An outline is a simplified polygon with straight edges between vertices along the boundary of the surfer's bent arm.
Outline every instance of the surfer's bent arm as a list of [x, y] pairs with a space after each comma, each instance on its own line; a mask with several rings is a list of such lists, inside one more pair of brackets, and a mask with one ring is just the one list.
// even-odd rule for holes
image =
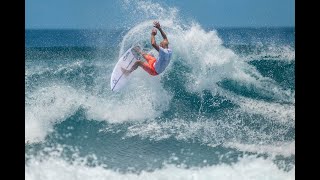
[[160, 32], [163, 38], [163, 39], [168, 41], [167, 37], [165, 33], [160, 26], [158, 29]]
[[151, 34], [151, 43], [154, 48], [158, 51], [159, 51], [159, 47], [156, 43], [155, 39], [156, 31], [153, 30]]
[[154, 22], [154, 27], [156, 27], [160, 32], [164, 40], [168, 41], [167, 37], [165, 33], [162, 29], [159, 22], [157, 21]]

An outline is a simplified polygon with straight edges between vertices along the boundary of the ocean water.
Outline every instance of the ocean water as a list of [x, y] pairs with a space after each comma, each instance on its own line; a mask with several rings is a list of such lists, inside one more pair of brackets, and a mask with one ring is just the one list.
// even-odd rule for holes
[[[25, 31], [25, 151], [25, 176], [27, 180], [46, 179], [179, 179], [295, 179], [295, 27], [263, 28], [224, 28], [206, 27], [194, 21], [190, 22], [173, 7], [165, 7], [155, 3], [127, 1], [123, 6], [133, 3], [140, 3], [149, 8], [135, 9], [141, 14], [130, 14], [138, 17], [129, 28], [122, 28], [91, 30], [29, 30]], [[150, 32], [154, 18], [159, 20], [168, 36], [173, 54], [170, 64], [162, 75], [154, 77], [139, 69], [134, 72], [129, 83], [122, 91], [115, 93], [110, 90], [110, 75], [119, 57], [131, 45], [137, 43], [148, 49], [152, 49], [150, 43]], [[151, 50], [152, 54], [157, 55], [157, 51]], [[157, 43], [161, 39], [157, 35]]]

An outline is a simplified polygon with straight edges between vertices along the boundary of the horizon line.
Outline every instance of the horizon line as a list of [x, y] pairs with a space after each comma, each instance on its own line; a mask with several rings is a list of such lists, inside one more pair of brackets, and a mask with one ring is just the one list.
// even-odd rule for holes
[[[25, 30], [114, 30], [131, 29], [125, 27], [123, 28], [25, 28]], [[217, 27], [211, 26], [203, 26], [203, 28], [208, 28], [221, 29], [225, 28], [224, 29], [243, 28], [255, 28], [253, 29], [262, 28], [295, 28], [295, 26], [215, 26]]]

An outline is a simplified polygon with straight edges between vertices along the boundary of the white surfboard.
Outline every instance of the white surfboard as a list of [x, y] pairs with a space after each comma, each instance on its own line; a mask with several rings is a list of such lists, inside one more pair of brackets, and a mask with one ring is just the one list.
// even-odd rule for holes
[[131, 47], [122, 55], [115, 66], [111, 75], [111, 82], [110, 80], [111, 90], [114, 91], [118, 91], [126, 85], [129, 77], [130, 77], [130, 73], [128, 76], [125, 76], [121, 70], [121, 67], [129, 70], [138, 59], [138, 55], [137, 54], [133, 49], [133, 47]]

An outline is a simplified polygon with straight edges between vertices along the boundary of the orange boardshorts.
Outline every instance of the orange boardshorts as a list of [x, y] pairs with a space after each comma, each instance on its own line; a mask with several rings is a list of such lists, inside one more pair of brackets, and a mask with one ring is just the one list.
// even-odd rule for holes
[[147, 64], [145, 61], [143, 64], [142, 68], [151, 75], [154, 76], [158, 75], [158, 74], [155, 69], [154, 66], [155, 61], [156, 63], [156, 58], [148, 54], [146, 54], [142, 56], [147, 60]]

